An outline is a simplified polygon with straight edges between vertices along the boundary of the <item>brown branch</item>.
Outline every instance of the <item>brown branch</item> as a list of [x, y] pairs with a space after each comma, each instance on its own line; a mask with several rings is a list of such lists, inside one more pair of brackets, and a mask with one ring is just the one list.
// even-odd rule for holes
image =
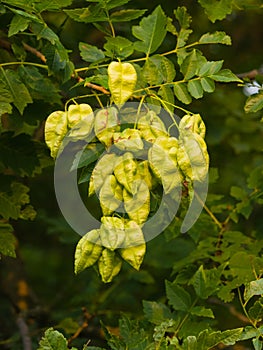
[[85, 321], [83, 323], [76, 331], [68, 340], [68, 345], [70, 345], [74, 339], [76, 339], [83, 330], [88, 327], [88, 323], [89, 322]]
[[46, 58], [41, 52], [36, 49], [25, 43], [22, 43], [24, 48], [25, 48], [25, 50], [33, 54], [39, 58], [40, 58], [41, 61], [45, 63], [47, 62]]
[[254, 69], [248, 72], [237, 74], [235, 75], [241, 79], [247, 78], [251, 80], [255, 79], [257, 75], [262, 75], [263, 73], [263, 67], [258, 68], [260, 69]]
[[17, 325], [22, 339], [23, 347], [24, 350], [32, 350], [32, 344], [31, 339], [29, 334], [29, 330], [28, 326], [25, 321], [21, 314], [19, 314], [16, 320], [16, 323]]
[[103, 87], [89, 82], [85, 82], [87, 83], [84, 83], [84, 86], [101, 92], [105, 94], [108, 94], [109, 96], [110, 92]]

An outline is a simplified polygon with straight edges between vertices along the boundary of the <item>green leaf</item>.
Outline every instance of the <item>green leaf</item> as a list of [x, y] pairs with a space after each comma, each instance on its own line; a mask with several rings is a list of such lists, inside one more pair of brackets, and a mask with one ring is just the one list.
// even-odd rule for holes
[[263, 298], [261, 298], [255, 302], [254, 305], [253, 305], [249, 308], [248, 313], [251, 319], [256, 320], [254, 321], [260, 322], [263, 318]]
[[252, 281], [245, 285], [244, 298], [244, 299], [246, 302], [254, 296], [257, 295], [263, 295], [263, 278], [260, 279]]
[[210, 75], [209, 77], [216, 81], [221, 82], [242, 82], [242, 80], [240, 79], [228, 69], [224, 69], [215, 74]]
[[220, 44], [231, 45], [231, 40], [230, 36], [226, 35], [226, 33], [222, 31], [217, 31], [213, 33], [207, 33], [201, 36], [200, 40], [199, 38], [199, 43], [202, 44]]
[[128, 63], [115, 62], [111, 62], [108, 67], [109, 83], [109, 87], [113, 100], [117, 105], [121, 105], [127, 101], [132, 95], [136, 84], [137, 78], [137, 74], [135, 69], [132, 64]]
[[5, 193], [0, 192], [0, 215], [5, 219], [13, 218], [14, 219], [18, 219], [19, 215], [19, 207], [17, 207], [16, 203]]
[[46, 330], [44, 335], [40, 341], [39, 346], [37, 350], [68, 350], [66, 338], [59, 332], [53, 329], [54, 328], [50, 328]]
[[[1, 255], [1, 254], [15, 258], [16, 256], [15, 248], [16, 240], [13, 234], [13, 230], [12, 226], [8, 224], [0, 223], [0, 257]], [[0, 212], [2, 208], [2, 205], [0, 202]], [[0, 200], [1, 202], [1, 198]]]
[[162, 43], [166, 35], [167, 30], [166, 29], [167, 19], [161, 7], [162, 6], [157, 6], [153, 13], [148, 16], [143, 18], [140, 22], [139, 26], [132, 26], [132, 32], [135, 37], [141, 41], [134, 42], [135, 49], [141, 52], [144, 52], [148, 57], [152, 53], [156, 51]]
[[114, 251], [108, 249], [104, 249], [100, 258], [98, 262], [99, 272], [104, 283], [108, 283], [112, 281], [112, 280], [120, 271], [122, 265], [122, 261], [121, 260]]
[[67, 113], [62, 111], [56, 111], [52, 113], [48, 116], [48, 117], [45, 124], [45, 141], [48, 147], [50, 148], [51, 152], [51, 156], [55, 159], [57, 155], [60, 147], [64, 138], [68, 131], [67, 125], [68, 123], [67, 117]]
[[104, 45], [104, 49], [106, 50], [105, 54], [108, 56], [113, 58], [117, 57], [121, 59], [127, 58], [128, 57], [132, 54], [134, 50], [133, 43], [129, 40], [125, 38], [120, 36], [115, 36], [117, 37], [106, 37], [107, 42]]
[[181, 65], [180, 70], [184, 76], [185, 80], [188, 80], [194, 77], [202, 66], [206, 63], [206, 59], [205, 58], [198, 50], [195, 49], [186, 57]]
[[223, 63], [223, 60], [219, 61], [210, 61], [206, 62], [201, 66], [199, 70], [198, 75], [202, 77], [217, 73], [218, 72], [219, 72], [222, 67]]
[[79, 8], [75, 9], [65, 10], [64, 11], [69, 17], [78, 22], [91, 23], [101, 22], [108, 21], [108, 18], [103, 8], [100, 3], [96, 5], [91, 5], [85, 8]]
[[79, 241], [76, 248], [75, 253], [75, 265], [74, 270], [76, 275], [77, 274], [85, 269], [90, 266], [94, 265], [99, 258], [103, 249], [101, 245], [100, 235], [100, 231], [99, 229], [95, 230], [90, 231], [83, 236]]
[[210, 78], [206, 77], [202, 77], [200, 81], [201, 83], [202, 88], [205, 92], [212, 93], [215, 89], [215, 85], [214, 81]]
[[168, 82], [172, 82], [175, 77], [176, 73], [175, 71], [174, 64], [168, 59], [167, 58], [160, 55], [153, 55], [147, 59], [143, 68], [143, 75], [146, 81], [151, 85], [157, 84], [158, 85], [162, 83], [163, 82], [167, 83]]
[[174, 10], [174, 14], [179, 23], [181, 27], [186, 29], [189, 28], [192, 20], [191, 16], [187, 13], [187, 8], [183, 6], [182, 7], [178, 7], [178, 8]]
[[126, 10], [122, 10], [111, 13], [110, 18], [111, 22], [125, 22], [133, 20], [138, 18], [142, 16], [147, 10], [128, 9]]
[[80, 42], [79, 45], [80, 54], [83, 60], [87, 62], [96, 62], [101, 60], [105, 58], [105, 56], [102, 50], [99, 49], [95, 46], [93, 46], [83, 42]]
[[144, 314], [148, 321], [149, 321], [155, 324], [159, 324], [167, 319], [171, 319], [172, 318], [172, 314], [169, 308], [164, 304], [159, 302], [151, 301], [147, 301], [143, 300], [143, 308]]
[[61, 104], [61, 95], [59, 94], [59, 90], [57, 86], [48, 78], [43, 75], [39, 71], [36, 67], [21, 66], [18, 70], [21, 79], [28, 89], [33, 99], [44, 100], [48, 101], [52, 104]]
[[191, 314], [197, 316], [202, 317], [215, 318], [215, 317], [212, 310], [210, 309], [206, 309], [205, 307], [201, 306], [196, 306], [190, 310]]
[[186, 104], [188, 104], [192, 102], [192, 98], [190, 94], [188, 93], [187, 86], [185, 83], [177, 83], [175, 84], [174, 85], [174, 93], [177, 99], [183, 103]]
[[15, 15], [12, 19], [8, 32], [8, 37], [10, 37], [18, 33], [18, 32], [22, 32], [27, 29], [28, 26], [30, 22], [30, 19], [27, 18], [19, 15]]
[[13, 111], [12, 110], [11, 102], [13, 102], [13, 97], [11, 93], [8, 89], [6, 85], [0, 79], [0, 116], [1, 116], [6, 113], [10, 113], [9, 114]]
[[7, 69], [8, 70], [1, 69], [0, 74], [0, 80], [4, 85], [4, 89], [10, 92], [9, 93], [8, 95], [5, 95], [9, 101], [11, 97], [14, 104], [20, 113], [21, 114], [23, 114], [24, 109], [28, 104], [33, 102], [28, 90], [24, 84], [22, 82], [17, 72], [16, 71]]
[[191, 95], [196, 99], [202, 98], [203, 96], [203, 90], [202, 85], [200, 80], [189, 80], [187, 86], [187, 88]]
[[204, 270], [203, 265], [201, 265], [192, 278], [190, 282], [193, 286], [197, 295], [198, 296], [202, 299], [206, 299], [211, 295], [217, 290], [217, 287], [220, 282], [220, 279], [221, 271], [216, 269]]
[[263, 109], [263, 92], [260, 92], [260, 93], [250, 96], [247, 100], [244, 108], [246, 113], [258, 112], [259, 110]]
[[232, 12], [232, 0], [198, 0], [198, 1], [205, 10], [206, 13], [209, 19], [213, 22], [224, 19], [226, 16]]
[[191, 306], [191, 297], [189, 293], [182, 287], [176, 284], [174, 284], [168, 281], [165, 281], [166, 288], [166, 292], [169, 303], [173, 308], [175, 310], [183, 311], [188, 312]]
[[104, 146], [100, 143], [96, 142], [97, 143], [89, 143], [84, 150], [85, 151], [82, 150], [76, 154], [71, 170], [75, 170], [79, 168], [86, 167], [97, 160], [104, 151], [105, 150]]
[[46, 11], [52, 11], [59, 10], [70, 5], [74, 1], [72, 0], [53, 0], [52, 2], [49, 0], [40, 0], [42, 1], [37, 2], [39, 1], [34, 2], [34, 6], [39, 12]]
[[[184, 28], [179, 31], [177, 39], [177, 48], [183, 48], [187, 42], [190, 34], [193, 32], [191, 29], [184, 29]], [[181, 51], [178, 51], [178, 63], [180, 64], [181, 60], [183, 60], [179, 58], [179, 57], [182, 53], [183, 50], [179, 50]]]
[[[175, 101], [174, 100], [174, 95], [171, 88], [169, 86], [163, 85], [162, 85], [158, 91], [158, 95], [162, 97], [162, 99], [166, 107], [166, 109], [172, 112], [174, 111], [174, 106], [173, 106]], [[167, 103], [164, 102], [169, 102]]]

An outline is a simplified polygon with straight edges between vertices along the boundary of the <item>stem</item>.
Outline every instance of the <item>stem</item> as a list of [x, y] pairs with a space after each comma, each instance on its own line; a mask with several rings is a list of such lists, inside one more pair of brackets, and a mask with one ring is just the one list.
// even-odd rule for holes
[[223, 227], [223, 226], [221, 222], [219, 222], [219, 221], [212, 212], [203, 201], [200, 197], [196, 191], [195, 193], [196, 197], [199, 202], [203, 207], [208, 214], [216, 224], [222, 231]]
[[191, 313], [191, 311], [197, 302], [199, 298], [200, 297], [196, 297], [189, 309], [189, 310], [178, 326], [176, 331], [175, 334], [175, 335], [178, 334], [179, 331], [182, 327], [189, 317]]
[[249, 316], [245, 306], [246, 306], [246, 302], [244, 305], [242, 298], [240, 290], [240, 288], [236, 289], [238, 290], [238, 294], [240, 303], [242, 307], [244, 313], [247, 318], [253, 327], [256, 328], [256, 324], [253, 322]]
[[8, 62], [6, 63], [1, 63], [0, 66], [1, 67], [12, 65], [29, 65], [41, 68], [48, 70], [48, 66], [47, 65], [37, 64], [39, 63], [27, 62]]

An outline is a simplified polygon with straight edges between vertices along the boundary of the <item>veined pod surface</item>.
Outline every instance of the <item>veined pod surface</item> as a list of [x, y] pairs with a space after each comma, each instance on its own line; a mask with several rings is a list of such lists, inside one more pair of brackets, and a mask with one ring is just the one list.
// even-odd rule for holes
[[101, 241], [103, 246], [109, 249], [114, 250], [119, 247], [122, 246], [125, 240], [125, 230], [124, 219], [123, 219], [116, 217], [103, 216], [101, 219], [102, 224], [100, 228], [101, 236]]
[[118, 62], [111, 62], [108, 67], [108, 74], [109, 78], [108, 83], [112, 98], [115, 104], [121, 105], [127, 101], [132, 95], [136, 84], [137, 78], [137, 74], [134, 66], [130, 63], [124, 62], [126, 63]]
[[51, 157], [56, 158], [59, 149], [64, 138], [68, 131], [67, 122], [67, 113], [62, 111], [56, 111], [52, 113], [48, 116], [48, 117], [45, 124], [45, 141], [48, 147], [50, 148], [51, 152]]
[[137, 162], [134, 158], [132, 154], [133, 153], [127, 152], [123, 154], [123, 155], [119, 157], [117, 162], [115, 163], [114, 174], [116, 177], [117, 181], [125, 187], [128, 192], [132, 193], [132, 185], [136, 177], [137, 166]]
[[190, 130], [193, 132], [198, 134], [203, 138], [205, 137], [206, 129], [205, 125], [200, 115], [201, 114], [196, 114], [192, 115], [185, 115], [181, 120], [179, 124], [179, 132], [183, 134], [185, 131]]
[[101, 256], [98, 262], [99, 273], [100, 273], [102, 281], [105, 283], [107, 283], [111, 282], [114, 277], [120, 272], [122, 264], [121, 260], [115, 252], [106, 248], [102, 251], [102, 252]]
[[128, 128], [121, 132], [114, 133], [113, 138], [114, 145], [121, 150], [126, 151], [124, 150], [131, 151], [135, 151], [142, 150], [144, 146], [143, 142], [140, 135], [140, 131], [138, 130]]
[[177, 153], [177, 160], [180, 168], [187, 178], [188, 178], [192, 181], [197, 181], [201, 182], [205, 181], [208, 173], [209, 165], [209, 156], [207, 150], [206, 144], [203, 138], [198, 134], [194, 133], [190, 130], [185, 130], [183, 134], [180, 134], [179, 141], [179, 145]]
[[93, 195], [96, 191], [98, 194], [100, 190], [107, 177], [113, 173], [118, 156], [117, 155], [113, 153], [108, 153], [110, 154], [104, 154], [99, 160], [94, 168], [90, 179], [89, 188], [89, 196]]
[[132, 190], [133, 194], [131, 195], [124, 187], [123, 192], [124, 207], [130, 219], [134, 221], [140, 225], [144, 223], [147, 219], [150, 211], [150, 193], [148, 187], [146, 183], [143, 179], [138, 179], [133, 182], [132, 186]]
[[103, 143], [106, 147], [110, 147], [112, 145], [113, 139], [113, 134], [116, 132], [120, 130], [118, 116], [118, 112], [116, 108], [114, 107], [109, 107], [98, 111], [95, 117], [94, 128], [95, 134], [99, 141]]
[[156, 140], [152, 147], [150, 148], [148, 153], [149, 163], [154, 173], [160, 180], [163, 186], [165, 193], [169, 193], [176, 187], [180, 187], [183, 179], [177, 161], [178, 140], [174, 137], [160, 136]]
[[86, 104], [82, 104], [74, 105], [73, 104], [69, 106], [67, 114], [68, 120], [68, 124], [69, 128], [71, 128], [69, 136], [74, 139], [75, 138], [82, 138], [89, 135], [93, 129], [94, 123], [94, 117], [92, 109], [90, 105]]
[[100, 234], [100, 230], [98, 229], [94, 229], [83, 236], [79, 241], [76, 248], [75, 253], [75, 264], [74, 268], [76, 274], [91, 266], [96, 263], [96, 262], [99, 258], [103, 249], [101, 245]]
[[146, 115], [140, 118], [138, 122], [138, 128], [140, 131], [142, 136], [146, 141], [150, 142], [154, 142], [157, 137], [159, 136], [163, 136], [167, 135], [167, 131], [164, 124], [160, 118], [158, 117], [154, 111], [149, 111]]
[[118, 183], [114, 175], [109, 175], [105, 180], [101, 188], [99, 196], [101, 208], [104, 216], [108, 216], [118, 209], [123, 200], [123, 196], [122, 194], [123, 190], [122, 186]]

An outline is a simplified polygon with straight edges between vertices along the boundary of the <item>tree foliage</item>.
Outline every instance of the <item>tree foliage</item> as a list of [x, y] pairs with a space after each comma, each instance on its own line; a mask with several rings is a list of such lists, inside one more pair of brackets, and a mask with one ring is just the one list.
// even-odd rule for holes
[[[69, 349], [149, 349], [205, 350], [247, 345], [249, 349], [262, 350], [263, 319], [262, 201], [263, 189], [262, 134], [262, 72], [258, 69], [241, 75], [228, 58], [235, 32], [226, 34], [227, 20], [232, 23], [241, 13], [259, 15], [262, 1], [206, 0], [191, 1], [168, 10], [164, 2], [149, 4], [120, 0], [94, 0], [85, 2], [68, 0], [44, 1], [7, 0], [0, 2], [0, 248], [3, 294], [0, 299], [12, 301], [0, 307], [6, 324], [0, 331], [0, 344], [5, 349], [65, 350]], [[84, 232], [82, 239], [67, 226], [55, 204], [52, 178], [53, 170], [70, 142], [75, 148], [69, 171], [77, 173], [78, 188], [84, 204], [97, 219], [99, 226]], [[164, 209], [155, 224], [169, 222], [158, 236], [149, 241], [143, 229], [163, 204]], [[206, 203], [200, 187], [210, 179]], [[252, 88], [257, 91], [246, 99], [242, 91], [248, 91]], [[71, 191], [64, 187], [66, 201], [70, 201]], [[85, 138], [89, 140], [84, 148], [77, 148]], [[189, 215], [189, 208], [198, 208]], [[175, 202], [179, 206], [174, 216]]]

